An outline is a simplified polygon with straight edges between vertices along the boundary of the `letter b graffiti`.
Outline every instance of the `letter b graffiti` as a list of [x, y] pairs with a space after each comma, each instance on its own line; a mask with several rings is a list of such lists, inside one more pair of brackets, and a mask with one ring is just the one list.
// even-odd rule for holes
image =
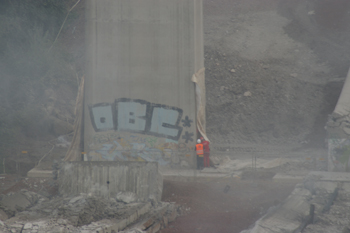
[[138, 100], [122, 98], [116, 100], [114, 104], [102, 103], [89, 106], [91, 122], [96, 132], [111, 130], [124, 131], [144, 134], [168, 138], [177, 141], [182, 133], [182, 128], [179, 124], [183, 113], [182, 109], [158, 104], [153, 104], [143, 100]]

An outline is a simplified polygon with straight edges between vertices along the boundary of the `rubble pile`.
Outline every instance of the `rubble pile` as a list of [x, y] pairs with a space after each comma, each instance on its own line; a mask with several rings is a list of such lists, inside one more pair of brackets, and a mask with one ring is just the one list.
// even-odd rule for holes
[[304, 233], [335, 232], [342, 232], [340, 233], [350, 232], [350, 226], [349, 222], [350, 216], [350, 196], [348, 187], [344, 187], [344, 184], [338, 184], [340, 187], [335, 188], [336, 192], [331, 190], [321, 189], [314, 189], [313, 192], [311, 203], [315, 205], [315, 216], [313, 222], [306, 226], [306, 227], [303, 231]]
[[[156, 232], [163, 227], [167, 226], [168, 222], [173, 221], [178, 214], [178, 208], [175, 204], [159, 202], [135, 203], [136, 202], [126, 203], [120, 198], [115, 198], [105, 199], [88, 194], [81, 194], [75, 197], [70, 197], [56, 196], [51, 199], [36, 193], [25, 190], [19, 192], [0, 196], [0, 232], [23, 233], [67, 232], [83, 232], [87, 233], [92, 232], [117, 232], [123, 230], [128, 226], [141, 222], [137, 226], [138, 232]], [[135, 231], [135, 228], [129, 231]]]
[[242, 233], [249, 233], [288, 232], [321, 233], [326, 233], [330, 232], [339, 233], [344, 233], [349, 232], [350, 227], [349, 223], [350, 213], [350, 186], [349, 179], [350, 175], [348, 173], [320, 172], [315, 171], [308, 174], [302, 183], [297, 184], [290, 196], [280, 205], [270, 209], [264, 216], [257, 221], [251, 229], [243, 231]]
[[[92, 196], [88, 196], [83, 194], [68, 200], [66, 198], [66, 202], [62, 206], [58, 206], [57, 210], [57, 216], [62, 217], [69, 219], [71, 224], [75, 226], [80, 226], [90, 224], [91, 222], [98, 221], [104, 219], [116, 218], [118, 219], [128, 215], [136, 210], [144, 204], [138, 203], [133, 203], [126, 205], [121, 202], [117, 202], [114, 198], [108, 199], [102, 199]], [[39, 206], [35, 207], [39, 210], [42, 208]]]
[[10, 193], [6, 195], [2, 195], [0, 198], [0, 211], [2, 212], [2, 216], [1, 220], [7, 219], [13, 217], [17, 213], [25, 210], [34, 205], [38, 202], [41, 197], [41, 195], [26, 190], [22, 190], [21, 192], [14, 193]]

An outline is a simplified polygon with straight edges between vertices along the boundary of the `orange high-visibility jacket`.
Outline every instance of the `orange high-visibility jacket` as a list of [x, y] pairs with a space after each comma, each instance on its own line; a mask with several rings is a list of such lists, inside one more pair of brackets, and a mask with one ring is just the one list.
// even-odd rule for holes
[[204, 156], [203, 155], [203, 144], [199, 143], [200, 144], [196, 144], [196, 154], [200, 157]]

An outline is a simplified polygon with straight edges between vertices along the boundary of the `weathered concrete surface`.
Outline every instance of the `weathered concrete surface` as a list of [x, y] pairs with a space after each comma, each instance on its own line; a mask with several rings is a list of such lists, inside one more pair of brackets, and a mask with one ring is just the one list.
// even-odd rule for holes
[[87, 59], [85, 91], [85, 99], [84, 148], [87, 160], [130, 161], [157, 161], [161, 165], [195, 166], [194, 146], [196, 139], [196, 112], [195, 89], [191, 79], [192, 75], [204, 67], [202, 13], [202, 0], [185, 0], [181, 1], [167, 0], [158, 1], [148, 0], [88, 0], [86, 7], [86, 39]]
[[[300, 228], [305, 220], [309, 217], [309, 212], [311, 203], [315, 206], [314, 218], [314, 222], [307, 226], [304, 232], [342, 232], [342, 229], [348, 227], [348, 214], [350, 209], [348, 205], [343, 204], [350, 202], [350, 195], [348, 194], [350, 189], [350, 173], [325, 172], [310, 172], [305, 178], [303, 183], [297, 185], [295, 189], [282, 205], [273, 207], [267, 214], [257, 221], [252, 229], [243, 231], [242, 233], [253, 233], [284, 232], [289, 233], [300, 232]], [[325, 206], [329, 203], [330, 197], [337, 188], [339, 201], [335, 200], [330, 206], [330, 210], [325, 212]]]
[[135, 196], [135, 201], [142, 202], [152, 200], [160, 201], [163, 187], [163, 181], [162, 177], [158, 172], [158, 163], [142, 162], [68, 162], [61, 166], [59, 174], [59, 192], [64, 195], [78, 195], [81, 193], [90, 193], [94, 195], [109, 198], [116, 198], [119, 193], [133, 193]]
[[299, 187], [295, 189], [292, 193], [287, 199], [283, 205], [275, 210], [273, 209], [269, 210], [272, 211], [266, 215], [255, 223], [255, 227], [249, 232], [252, 233], [259, 233], [282, 232], [292, 232], [297, 229], [300, 225], [300, 217], [306, 215], [309, 209], [308, 200], [311, 196], [310, 191], [303, 189]]
[[29, 177], [38, 178], [51, 178], [53, 177], [52, 170], [43, 170], [37, 167], [36, 167], [32, 169], [27, 173], [28, 178]]
[[328, 118], [328, 123], [327, 121], [326, 127], [328, 135], [328, 171], [345, 172], [349, 170], [350, 150], [350, 141], [349, 118], [350, 113], [349, 110], [350, 101], [349, 103], [350, 87], [350, 68], [349, 70], [346, 79], [337, 103], [333, 112]]

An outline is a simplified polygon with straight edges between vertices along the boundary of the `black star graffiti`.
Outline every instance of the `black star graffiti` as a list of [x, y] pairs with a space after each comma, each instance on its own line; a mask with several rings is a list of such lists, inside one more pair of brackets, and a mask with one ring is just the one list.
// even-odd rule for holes
[[191, 123], [194, 121], [188, 118], [190, 117], [186, 116], [185, 119], [181, 120], [182, 123], [183, 121], [183, 127], [191, 127]]
[[190, 133], [187, 131], [186, 130], [185, 135], [182, 136], [182, 140], [183, 138], [187, 144], [188, 142], [189, 141], [193, 141], [193, 138], [192, 138], [194, 135], [194, 133]]

